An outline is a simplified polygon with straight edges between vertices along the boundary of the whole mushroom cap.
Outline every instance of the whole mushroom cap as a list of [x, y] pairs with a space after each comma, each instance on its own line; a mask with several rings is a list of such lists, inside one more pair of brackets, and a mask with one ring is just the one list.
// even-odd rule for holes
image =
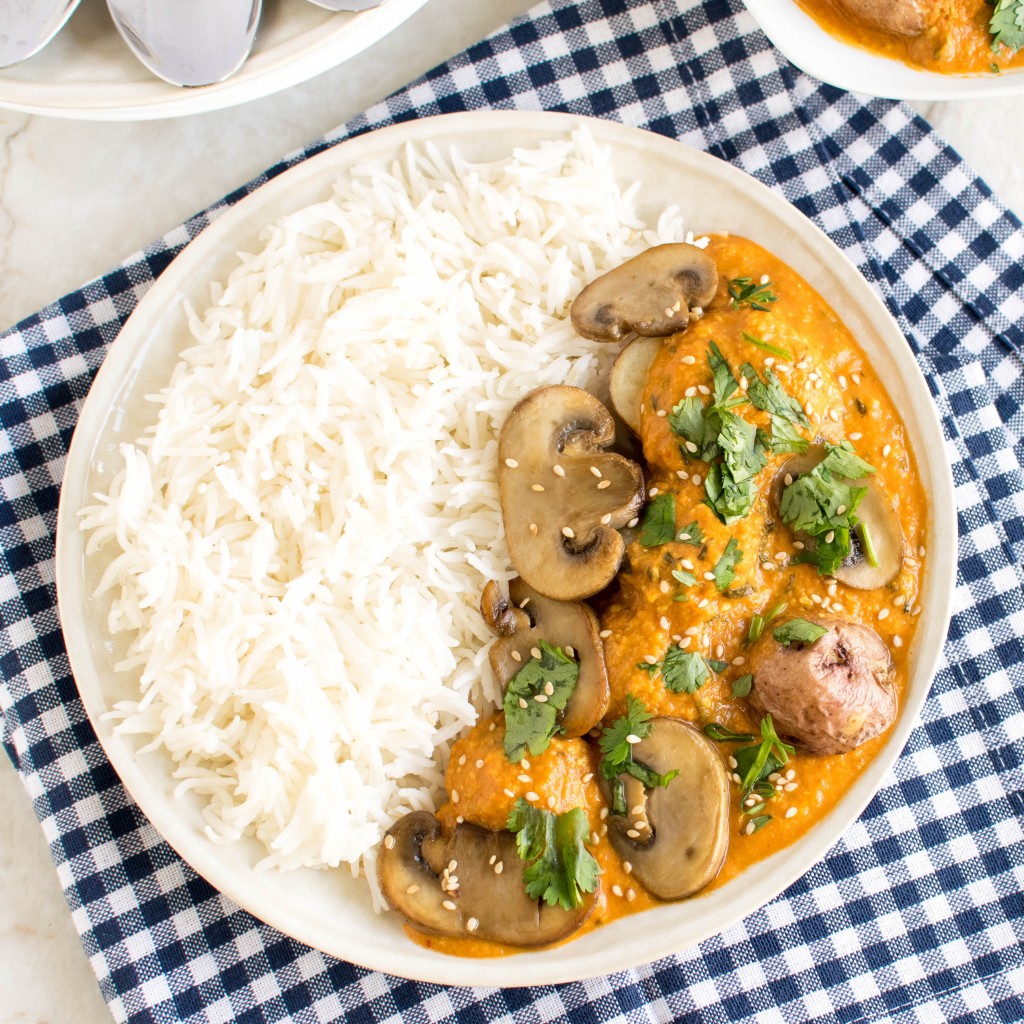
[[810, 752], [822, 754], [843, 754], [885, 731], [895, 719], [897, 707], [893, 684], [895, 671], [889, 650], [878, 634], [870, 627], [848, 620], [808, 619], [828, 631], [812, 643], [793, 643], [785, 647], [768, 629], [751, 652], [752, 687], [749, 700], [758, 712], [771, 714], [779, 734], [788, 737]]

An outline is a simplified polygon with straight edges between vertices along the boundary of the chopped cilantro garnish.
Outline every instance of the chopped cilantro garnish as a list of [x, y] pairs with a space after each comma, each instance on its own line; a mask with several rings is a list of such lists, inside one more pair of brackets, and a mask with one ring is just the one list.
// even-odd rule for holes
[[738, 733], [716, 722], [705, 724], [704, 729], [705, 734], [711, 739], [716, 742], [748, 742], [757, 738], [753, 735], [748, 733]]
[[792, 360], [793, 356], [789, 350], [779, 347], [773, 345], [744, 331], [742, 335], [743, 340], [762, 350], [770, 353], [780, 358], [787, 360]]
[[771, 311], [765, 303], [774, 303], [778, 298], [771, 290], [771, 282], [759, 283], [748, 277], [739, 277], [730, 280], [728, 288], [733, 308], [738, 309], [747, 304], [752, 309], [762, 311]]
[[762, 616], [761, 614], [753, 614], [748, 632], [747, 641], [748, 644], [753, 644], [759, 639], [763, 631], [764, 626], [770, 623], [785, 611], [788, 606], [788, 602], [781, 602], [773, 607]]
[[827, 453], [824, 459], [808, 473], [803, 474], [783, 489], [779, 509], [782, 520], [795, 531], [805, 533], [814, 538], [814, 543], [806, 547], [794, 560], [814, 564], [822, 575], [832, 575], [850, 553], [850, 531], [858, 526], [860, 521], [854, 512], [867, 492], [867, 487], [852, 486], [847, 480], [875, 472], [874, 468], [857, 456], [849, 442], [844, 441], [839, 445], [826, 445]]
[[527, 863], [523, 877], [527, 895], [532, 899], [542, 899], [550, 906], [558, 905], [569, 911], [583, 902], [583, 894], [595, 892], [601, 871], [598, 863], [586, 848], [589, 832], [586, 814], [578, 807], [559, 815], [531, 805], [524, 798], [518, 798], [509, 815], [506, 827], [516, 835], [516, 844], [520, 859]]
[[643, 547], [652, 547], [671, 542], [675, 539], [675, 502], [672, 494], [660, 493], [646, 505], [640, 527], [639, 542]]
[[993, 37], [992, 44], [992, 51], [997, 53], [1001, 46], [1007, 47], [1013, 54], [1024, 48], [1024, 0], [997, 0], [989, 22], [989, 28]]
[[778, 736], [770, 714], [762, 719], [760, 726], [761, 741], [751, 746], [738, 749], [732, 753], [737, 762], [736, 773], [740, 775], [740, 785], [745, 794], [758, 783], [764, 782], [769, 775], [777, 771], [788, 762], [789, 755], [794, 753], [794, 747], [783, 742]]
[[[772, 821], [772, 816], [767, 814], [761, 814], [751, 818], [749, 824], [753, 826], [750, 831], [744, 830], [744, 834], [752, 834], [758, 831]], [[750, 813], [754, 811], [764, 809], [765, 805], [761, 804], [744, 813]]]
[[705, 538], [702, 530], [698, 522], [695, 520], [689, 524], [680, 529], [677, 535], [677, 540], [699, 547], [704, 544]]
[[732, 693], [735, 698], [744, 697], [748, 696], [751, 690], [753, 679], [753, 674], [747, 673], [735, 679], [732, 685]]
[[[504, 750], [510, 762], [519, 762], [528, 750], [535, 756], [545, 752], [558, 727], [557, 720], [558, 712], [564, 709], [576, 685], [579, 674], [578, 664], [557, 648], [540, 639], [541, 659], [530, 658], [509, 682], [503, 702], [505, 725]], [[537, 700], [538, 695], [545, 699]]]
[[709, 658], [705, 659], [706, 663], [714, 672], [719, 673], [724, 672], [728, 667], [728, 662], [717, 659]]
[[735, 567], [742, 560], [743, 552], [739, 550], [735, 537], [730, 537], [722, 554], [712, 570], [716, 587], [721, 592], [726, 591], [735, 578]]
[[683, 692], [691, 694], [704, 685], [710, 673], [707, 663], [700, 654], [687, 652], [674, 645], [667, 649], [661, 667], [662, 675], [667, 689], [675, 693]]
[[805, 619], [799, 617], [790, 620], [772, 631], [772, 635], [777, 641], [785, 646], [796, 644], [804, 645], [811, 644], [828, 633], [828, 629]]
[[680, 452], [686, 460], [694, 458], [710, 462], [717, 454], [717, 436], [719, 428], [717, 420], [706, 418], [704, 405], [698, 397], [692, 396], [683, 399], [673, 407], [667, 418], [671, 431], [685, 441], [680, 447]]
[[743, 395], [733, 400], [732, 396], [739, 390], [739, 384], [730, 367], [716, 343], [712, 340], [709, 344], [707, 360], [713, 376], [713, 404], [720, 409], [726, 409], [736, 404], [743, 404]]
[[646, 738], [652, 732], [651, 716], [642, 701], [630, 694], [626, 694], [627, 713], [603, 731], [598, 741], [600, 749], [604, 755], [600, 765], [601, 774], [612, 783], [612, 813], [622, 815], [626, 813], [623, 784], [618, 776], [624, 773], [636, 778], [649, 788], [666, 787], [679, 773], [675, 769], [661, 775], [642, 764], [634, 763], [632, 750], [634, 743]]
[[799, 433], [796, 425], [785, 418], [772, 413], [770, 417], [772, 428], [770, 446], [773, 454], [800, 454], [806, 452], [809, 446], [809, 440]]
[[777, 376], [770, 367], [765, 369], [763, 380], [749, 363], [745, 363], [741, 371], [751, 382], [746, 391], [751, 403], [758, 409], [779, 417], [801, 427], [810, 428], [810, 422], [799, 401], [787, 394]]

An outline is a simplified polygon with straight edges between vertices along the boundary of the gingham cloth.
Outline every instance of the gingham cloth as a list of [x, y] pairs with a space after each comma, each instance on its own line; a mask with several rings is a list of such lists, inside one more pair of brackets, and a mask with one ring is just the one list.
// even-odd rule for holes
[[[704, 1022], [1017, 1021], [1024, 1019], [1024, 844], [1022, 584], [1024, 521], [1022, 344], [1024, 340], [1024, 230], [929, 127], [902, 105], [861, 99], [808, 79], [777, 54], [737, 1], [551, 0], [267, 173], [108, 273], [0, 336], [1, 574], [0, 692], [5, 746], [33, 800], [86, 951], [116, 1020], [134, 1022], [407, 1021], [700, 1021]], [[960, 535], [955, 613], [940, 672], [906, 749], [865, 813], [820, 863], [781, 896], [712, 940], [657, 963], [588, 982], [533, 989], [441, 988], [367, 971], [302, 946], [250, 917], [195, 875], [165, 844], [125, 793], [86, 720], [67, 662], [55, 605], [54, 534], [60, 479], [77, 413], [107, 347], [155, 277], [218, 212], [290, 165], [344, 137], [403, 119], [486, 106], [562, 110], [619, 119], [681, 140], [735, 164], [783, 194], [839, 244], [884, 297], [930, 381], [955, 478]]]

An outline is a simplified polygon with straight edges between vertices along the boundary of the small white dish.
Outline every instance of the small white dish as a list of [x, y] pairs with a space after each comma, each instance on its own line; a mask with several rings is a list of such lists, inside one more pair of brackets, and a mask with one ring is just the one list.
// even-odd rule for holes
[[91, 599], [104, 565], [101, 558], [87, 557], [77, 512], [107, 487], [118, 463], [118, 443], [136, 440], [155, 416], [155, 406], [144, 399], [166, 383], [181, 348], [188, 343], [184, 300], [200, 308], [208, 303], [210, 282], [223, 280], [268, 223], [329, 195], [332, 183], [354, 165], [389, 164], [409, 144], [457, 147], [465, 159], [490, 161], [551, 138], [563, 138], [586, 119], [566, 114], [486, 110], [410, 121], [351, 139], [285, 172], [228, 210], [189, 245], [151, 287], [114, 342], [84, 404], [67, 461], [58, 516], [56, 570], [60, 614], [70, 662], [87, 713], [122, 782], [156, 829], [201, 876], [251, 913], [298, 940], [363, 966], [440, 984], [519, 986], [555, 983], [603, 975], [672, 954], [720, 932], [768, 902], [821, 859], [877, 792], [905, 743], [929, 691], [948, 626], [956, 566], [955, 500], [938, 416], [927, 385], [900, 330], [877, 294], [828, 238], [789, 203], [752, 178], [714, 158], [656, 134], [601, 120], [585, 120], [595, 141], [608, 149], [614, 169], [624, 183], [640, 181], [639, 213], [652, 222], [665, 207], [678, 204], [692, 230], [741, 233], [779, 254], [824, 295], [854, 334], [903, 415], [930, 508], [926, 526], [930, 556], [920, 600], [926, 610], [911, 649], [911, 670], [901, 714], [878, 754], [833, 811], [795, 843], [708, 894], [622, 919], [557, 948], [496, 959], [459, 959], [420, 947], [405, 936], [398, 914], [373, 914], [367, 884], [343, 871], [258, 872], [254, 867], [265, 851], [253, 840], [218, 846], [205, 835], [199, 799], [174, 797], [170, 758], [160, 750], [140, 753], [137, 739], [115, 733], [107, 714], [117, 701], [137, 695], [137, 680], [114, 671], [117, 654], [106, 627], [108, 602]]
[[1024, 93], [1024, 68], [994, 74], [948, 75], [918, 69], [845, 42], [830, 34], [792, 0], [743, 0], [748, 10], [777, 49], [798, 68], [828, 84], [854, 92], [894, 99], [923, 100], [979, 99]]
[[266, 96], [314, 77], [360, 53], [411, 17], [428, 0], [387, 0], [378, 7], [357, 13], [333, 13], [304, 0], [266, 0], [252, 53], [239, 71], [222, 83], [186, 90], [159, 80], [136, 60], [120, 37], [103, 3], [83, 3], [53, 40], [42, 51], [17, 66], [0, 71], [0, 106], [29, 113], [83, 120], [145, 120], [174, 117], [222, 109]]

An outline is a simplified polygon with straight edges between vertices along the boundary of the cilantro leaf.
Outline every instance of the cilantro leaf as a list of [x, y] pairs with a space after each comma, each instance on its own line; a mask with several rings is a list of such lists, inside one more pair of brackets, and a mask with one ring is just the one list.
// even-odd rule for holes
[[758, 409], [780, 417], [804, 428], [810, 428], [810, 422], [800, 403], [786, 392], [777, 376], [770, 367], [765, 369], [763, 381], [750, 363], [744, 363], [741, 373], [752, 380], [747, 389], [747, 395], [751, 403]]
[[683, 439], [685, 443], [680, 447], [680, 451], [685, 459], [698, 458], [708, 462], [714, 458], [716, 449], [717, 423], [709, 423], [705, 418], [704, 404], [697, 398], [692, 396], [683, 399], [673, 408], [667, 418], [668, 424], [672, 432]]
[[785, 646], [789, 646], [793, 644], [806, 645], [812, 644], [821, 637], [828, 633], [828, 629], [805, 619], [797, 617], [773, 630], [772, 635], [777, 641]]
[[[739, 383], [733, 374], [727, 361], [722, 354], [716, 343], [712, 340], [709, 344], [707, 359], [713, 375], [713, 404], [721, 409], [729, 408], [731, 396], [739, 389]], [[741, 404], [744, 400], [741, 396], [737, 404]]]
[[697, 547], [701, 547], [704, 543], [705, 539], [703, 532], [698, 522], [695, 520], [689, 524], [681, 528], [677, 535], [677, 540], [690, 544]]
[[662, 675], [667, 689], [675, 693], [683, 692], [691, 694], [704, 685], [710, 674], [708, 666], [701, 654], [687, 652], [674, 645], [667, 649], [661, 667]]
[[793, 359], [793, 355], [789, 350], [779, 347], [773, 345], [744, 331], [742, 334], [742, 339], [756, 347], [788, 361]]
[[505, 725], [504, 750], [510, 762], [519, 762], [528, 750], [534, 757], [544, 752], [558, 728], [558, 712], [564, 709], [575, 688], [579, 674], [579, 667], [575, 660], [564, 654], [560, 649], [540, 640], [541, 659], [530, 658], [509, 682], [503, 702]]
[[744, 697], [748, 696], [751, 690], [753, 679], [753, 674], [747, 673], [735, 679], [732, 684], [732, 693], [735, 698]]
[[818, 468], [835, 476], [854, 479], [875, 473], [876, 469], [857, 455], [851, 443], [845, 440], [837, 445], [826, 445], [827, 453]]
[[680, 569], [675, 569], [671, 574], [673, 578], [683, 585], [688, 587], [696, 584], [697, 580], [693, 573]]
[[742, 560], [743, 552], [739, 550], [735, 537], [730, 537], [722, 554], [712, 570], [716, 587], [721, 592], [726, 591], [735, 578], [735, 567]]
[[601, 868], [585, 845], [590, 835], [585, 813], [578, 807], [560, 815], [533, 806], [519, 797], [509, 815], [507, 826], [516, 836], [517, 850], [521, 860], [528, 863], [523, 876], [527, 895], [532, 899], [542, 899], [550, 906], [561, 906], [568, 911], [577, 907], [583, 902], [583, 894], [595, 892]]
[[1024, 0], [997, 0], [989, 22], [989, 28], [993, 37], [992, 44], [992, 52], [997, 52], [1001, 46], [1005, 46], [1014, 54], [1024, 48]]
[[632, 753], [633, 741], [645, 739], [652, 732], [651, 716], [642, 701], [627, 693], [627, 713], [605, 728], [598, 740], [599, 746], [604, 755], [600, 765], [601, 774], [612, 783], [612, 813], [622, 815], [626, 813], [623, 784], [618, 775], [627, 774], [638, 779], [648, 788], [666, 787], [680, 773], [674, 769], [661, 775], [645, 765], [634, 762]]
[[760, 743], [738, 749], [733, 754], [737, 763], [735, 771], [741, 777], [740, 788], [746, 792], [788, 763], [789, 755], [794, 753], [794, 747], [783, 742], [777, 734], [770, 714], [763, 718], [760, 725], [761, 739]]
[[652, 547], [671, 542], [675, 539], [675, 501], [672, 494], [660, 493], [646, 505], [640, 527], [639, 542], [643, 547]]
[[771, 451], [775, 454], [786, 453], [799, 454], [807, 451], [809, 444], [809, 440], [799, 433], [795, 425], [790, 420], [773, 413], [770, 417], [772, 429], [770, 444]]

